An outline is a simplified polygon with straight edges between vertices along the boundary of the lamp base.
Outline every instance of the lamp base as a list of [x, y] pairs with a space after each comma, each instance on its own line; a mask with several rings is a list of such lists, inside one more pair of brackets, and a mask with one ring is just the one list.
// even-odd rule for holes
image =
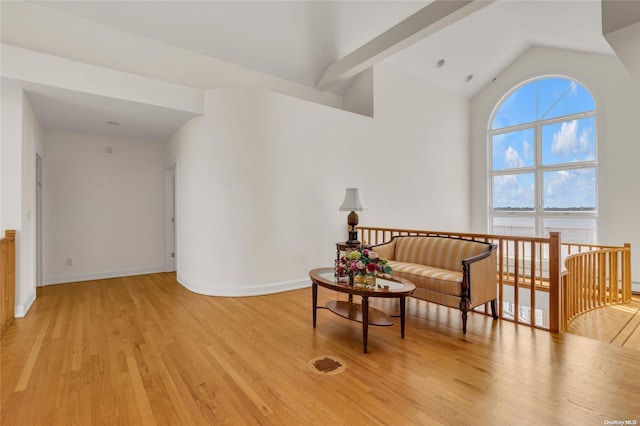
[[360, 242], [357, 238], [357, 231], [353, 230], [355, 231], [348, 231], [349, 235], [349, 239], [345, 242], [348, 244], [360, 244]]
[[353, 211], [352, 210], [348, 216], [348, 220], [349, 230], [348, 229], [349, 238], [347, 242], [349, 244], [360, 244], [357, 238], [357, 231], [355, 228], [359, 222], [358, 214]]

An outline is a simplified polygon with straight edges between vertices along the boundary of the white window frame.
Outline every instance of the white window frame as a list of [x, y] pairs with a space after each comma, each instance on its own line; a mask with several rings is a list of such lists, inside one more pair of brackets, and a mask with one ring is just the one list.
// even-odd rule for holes
[[[496, 105], [490, 117], [487, 134], [488, 158], [487, 168], [488, 172], [488, 227], [489, 233], [494, 233], [494, 219], [499, 217], [510, 218], [533, 218], [535, 225], [535, 237], [544, 237], [544, 219], [559, 218], [594, 219], [596, 226], [596, 240], [592, 243], [597, 244], [599, 239], [598, 226], [598, 140], [598, 114], [597, 105], [594, 110], [521, 124], [497, 129], [490, 129], [496, 114], [508, 97], [526, 85], [549, 78], [564, 78], [580, 84], [590, 94], [595, 106], [595, 100], [588, 88], [578, 81], [570, 77], [562, 76], [544, 76], [521, 83], [508, 92]], [[542, 165], [542, 130], [544, 126], [575, 120], [594, 117], [595, 156], [593, 161], [586, 161], [575, 163], [565, 163], [549, 165]], [[596, 176], [595, 210], [582, 212], [570, 211], [544, 211], [543, 198], [543, 179], [544, 173], [564, 170], [580, 169], [582, 168], [594, 168]], [[533, 129], [534, 137], [535, 160], [533, 166], [498, 170], [493, 170], [493, 137], [497, 135], [527, 129]], [[535, 198], [534, 211], [501, 211], [493, 209], [493, 182], [496, 175], [534, 174]]]

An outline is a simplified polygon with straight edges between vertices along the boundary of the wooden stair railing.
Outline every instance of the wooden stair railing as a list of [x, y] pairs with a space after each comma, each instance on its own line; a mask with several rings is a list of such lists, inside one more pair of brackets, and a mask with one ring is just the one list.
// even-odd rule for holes
[[564, 301], [562, 314], [565, 331], [568, 323], [581, 314], [598, 308], [631, 302], [631, 251], [630, 244], [625, 244], [625, 247], [596, 249], [589, 251], [576, 253], [567, 257], [565, 261], [567, 275], [563, 277], [563, 297]]
[[0, 239], [0, 332], [4, 333], [4, 330], [10, 325], [14, 318], [15, 302], [15, 230], [6, 230], [4, 238]]
[[[609, 251], [621, 251], [621, 259], [616, 270], [621, 275], [621, 294], [628, 295], [628, 299], [621, 296], [621, 300], [628, 300], [631, 294], [631, 273], [630, 246], [620, 247], [569, 243], [562, 244], [560, 232], [550, 232], [549, 238], [449, 232], [392, 228], [358, 226], [359, 239], [365, 243], [373, 245], [389, 241], [392, 237], [402, 235], [417, 235], [444, 236], [489, 242], [498, 245], [498, 275], [496, 280], [498, 287], [498, 316], [503, 319], [536, 328], [557, 332], [565, 331], [570, 317], [575, 317], [574, 308], [576, 297], [573, 289], [566, 286], [570, 276], [575, 279], [576, 270], [572, 267], [563, 271], [561, 258], [575, 253], [584, 254], [602, 250]], [[488, 315], [490, 310], [486, 306], [479, 311]], [[513, 301], [511, 305], [509, 298]]]
[[[561, 316], [559, 299], [560, 295], [560, 232], [551, 232], [549, 238], [451, 232], [358, 226], [360, 240], [373, 245], [382, 243], [398, 235], [414, 235], [443, 236], [489, 242], [497, 245], [498, 271], [496, 282], [498, 286], [498, 317], [513, 322], [558, 333], [561, 327], [560, 320]], [[479, 307], [475, 311], [489, 315], [490, 309], [486, 304], [483, 308]], [[538, 300], [542, 287], [548, 302]], [[550, 305], [545, 309], [541, 309], [544, 304]]]

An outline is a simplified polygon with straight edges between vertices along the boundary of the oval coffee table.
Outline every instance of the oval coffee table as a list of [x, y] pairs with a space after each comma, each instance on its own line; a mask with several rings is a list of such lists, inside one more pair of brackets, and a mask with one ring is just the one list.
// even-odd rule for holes
[[[401, 337], [404, 338], [406, 297], [411, 295], [415, 289], [415, 285], [408, 280], [400, 278], [377, 278], [377, 284], [384, 286], [374, 288], [357, 285], [351, 285], [346, 282], [339, 282], [334, 274], [334, 268], [327, 267], [310, 270], [309, 275], [312, 282], [313, 318], [313, 327], [316, 328], [317, 309], [322, 307], [317, 307], [317, 290], [319, 286], [340, 292], [349, 294], [349, 301], [327, 301], [324, 307], [338, 315], [354, 321], [363, 322], [363, 352], [367, 354], [368, 324], [382, 326], [392, 325], [393, 321], [383, 312], [369, 307], [369, 297], [398, 298], [400, 303]], [[352, 302], [352, 295], [362, 296], [362, 305]]]

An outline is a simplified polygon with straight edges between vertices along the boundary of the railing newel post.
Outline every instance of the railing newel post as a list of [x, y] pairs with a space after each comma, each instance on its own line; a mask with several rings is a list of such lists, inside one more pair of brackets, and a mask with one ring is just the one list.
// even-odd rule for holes
[[550, 289], [549, 296], [549, 323], [549, 330], [556, 333], [560, 332], [560, 310], [561, 304], [559, 287], [560, 271], [560, 252], [561, 236], [559, 232], [550, 232], [549, 243], [549, 285]]

